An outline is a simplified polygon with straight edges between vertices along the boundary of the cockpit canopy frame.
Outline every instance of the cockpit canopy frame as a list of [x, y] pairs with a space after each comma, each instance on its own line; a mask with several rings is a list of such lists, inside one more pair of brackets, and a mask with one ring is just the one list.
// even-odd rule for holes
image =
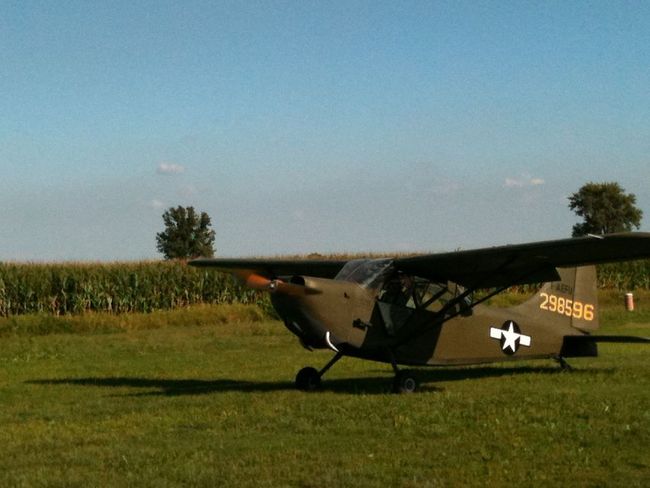
[[344, 281], [355, 283], [366, 289], [380, 289], [386, 280], [394, 271], [392, 267], [393, 259], [389, 258], [380, 258], [378, 259], [357, 259], [347, 262], [334, 278], [335, 280]]

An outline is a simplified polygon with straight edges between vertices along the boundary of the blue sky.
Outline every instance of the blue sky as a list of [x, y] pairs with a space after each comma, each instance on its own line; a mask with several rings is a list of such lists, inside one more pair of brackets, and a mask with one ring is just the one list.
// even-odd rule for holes
[[212, 216], [218, 256], [235, 256], [347, 251], [440, 251], [569, 236], [576, 219], [567, 207], [567, 196], [589, 181], [616, 181], [636, 195], [638, 205], [650, 219], [650, 2], [479, 2], [354, 2], [168, 2], [0, 1], [0, 260], [125, 260], [161, 257], [155, 250], [155, 233], [162, 230], [162, 212], [170, 206], [192, 205]]

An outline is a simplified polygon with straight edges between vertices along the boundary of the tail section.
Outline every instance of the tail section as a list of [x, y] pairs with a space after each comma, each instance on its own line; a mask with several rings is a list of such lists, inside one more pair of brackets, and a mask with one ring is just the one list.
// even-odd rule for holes
[[536, 295], [515, 309], [527, 315], [538, 318], [551, 326], [570, 326], [584, 332], [589, 332], [599, 328], [596, 270], [594, 265], [574, 268], [557, 268], [560, 276], [560, 281], [545, 283]]

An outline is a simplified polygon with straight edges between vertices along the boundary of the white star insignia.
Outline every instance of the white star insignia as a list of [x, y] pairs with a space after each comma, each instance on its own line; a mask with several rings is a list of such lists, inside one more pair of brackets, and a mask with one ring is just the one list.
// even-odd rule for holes
[[[516, 352], [518, 348], [518, 344], [523, 346], [530, 347], [531, 341], [531, 337], [520, 333], [515, 330], [516, 326], [513, 321], [509, 321], [504, 324], [503, 328], [490, 327], [490, 337], [502, 341], [502, 351], [511, 354]], [[508, 326], [507, 331], [505, 328], [506, 324]], [[510, 352], [507, 351], [509, 348]]]

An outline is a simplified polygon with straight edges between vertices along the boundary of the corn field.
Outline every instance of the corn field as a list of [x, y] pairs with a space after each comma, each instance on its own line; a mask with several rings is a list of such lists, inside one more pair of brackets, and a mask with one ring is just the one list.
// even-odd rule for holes
[[650, 260], [635, 261], [620, 263], [615, 263], [597, 266], [599, 287], [605, 289], [613, 289], [622, 291], [645, 290], [650, 290]]
[[0, 264], [0, 316], [39, 313], [58, 315], [92, 312], [125, 313], [172, 309], [201, 303], [212, 304], [241, 303], [246, 304], [257, 303], [265, 305], [265, 297], [242, 286], [229, 276], [209, 270], [190, 267], [181, 262], [161, 262], [116, 263], [112, 264]]
[[[0, 316], [40, 313], [56, 315], [77, 314], [92, 312], [122, 313], [166, 310], [197, 304], [256, 304], [268, 311], [272, 310], [267, 295], [245, 288], [227, 275], [210, 270], [190, 267], [183, 262], [163, 261], [147, 262], [103, 264], [26, 264], [0, 263]], [[598, 279], [600, 288], [624, 291], [650, 290], [650, 260], [602, 265], [598, 267]], [[530, 287], [517, 287], [513, 291], [528, 292]]]

